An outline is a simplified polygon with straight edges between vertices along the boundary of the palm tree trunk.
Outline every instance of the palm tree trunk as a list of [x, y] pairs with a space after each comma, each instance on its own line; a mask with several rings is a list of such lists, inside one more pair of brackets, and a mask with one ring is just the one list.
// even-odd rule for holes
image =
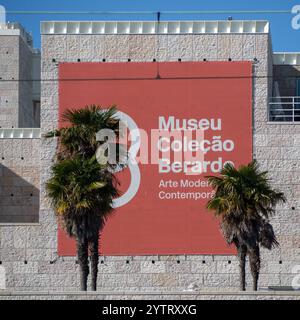
[[250, 250], [249, 251], [249, 259], [251, 272], [253, 279], [253, 290], [257, 292], [259, 274], [260, 266], [260, 254], [259, 247], [258, 245], [256, 246]]
[[243, 245], [242, 245], [238, 247], [238, 253], [240, 272], [240, 289], [241, 291], [245, 291], [246, 289], [245, 270], [246, 258], [247, 251], [247, 247]]
[[97, 289], [97, 281], [98, 267], [99, 255], [98, 251], [99, 247], [99, 234], [96, 234], [98, 235], [94, 237], [90, 243], [90, 247], [91, 271], [91, 283], [92, 291], [96, 291]]
[[80, 285], [81, 291], [87, 291], [87, 281], [89, 272], [88, 253], [88, 241], [85, 239], [77, 239], [77, 251], [78, 261], [80, 268]]

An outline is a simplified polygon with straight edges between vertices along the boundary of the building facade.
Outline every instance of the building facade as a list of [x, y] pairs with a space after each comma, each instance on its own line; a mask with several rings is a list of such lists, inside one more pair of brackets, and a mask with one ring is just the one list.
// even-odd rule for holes
[[[262, 250], [262, 265], [259, 288], [278, 287], [290, 287], [295, 276], [295, 267], [300, 266], [300, 208], [299, 204], [300, 186], [300, 127], [298, 123], [297, 112], [299, 89], [298, 79], [300, 59], [298, 54], [273, 54], [269, 23], [264, 21], [213, 21], [174, 22], [44, 22], [41, 26], [42, 39], [41, 82], [41, 134], [57, 128], [59, 117], [59, 82], [58, 68], [61, 63], [72, 63], [95, 62], [103, 63], [118, 62], [143, 62], [192, 61], [246, 61], [252, 62], [253, 90], [253, 103], [252, 107], [253, 121], [253, 157], [258, 160], [262, 169], [268, 170], [274, 186], [283, 191], [287, 198], [287, 203], [277, 207], [276, 216], [271, 220], [281, 246], [271, 251]], [[40, 183], [38, 187], [40, 196], [38, 221], [26, 221], [27, 223], [16, 223], [7, 217], [0, 226], [0, 260], [7, 272], [7, 288], [14, 290], [77, 290], [79, 282], [78, 266], [75, 257], [62, 257], [57, 255], [57, 225], [55, 217], [45, 193], [45, 182], [50, 178], [50, 169], [56, 149], [56, 141], [42, 139], [30, 140], [33, 147], [21, 146], [21, 150], [27, 152], [28, 160], [35, 165], [39, 163]], [[151, 256], [102, 256], [99, 263], [99, 286], [100, 290], [129, 291], [179, 291], [195, 288], [202, 290], [236, 290], [239, 286], [239, 271], [237, 258], [233, 255], [155, 255]], [[9, 142], [22, 144], [24, 140], [13, 139]], [[9, 154], [11, 147], [4, 146], [5, 154]], [[246, 282], [251, 286], [250, 271]], [[13, 153], [11, 157], [14, 162], [18, 156]], [[13, 120], [5, 126], [17, 123]], [[23, 168], [19, 176], [25, 175]]]
[[8, 23], [6, 24], [0, 24], [1, 52], [1, 61], [0, 71], [1, 85], [1, 117], [0, 128], [31, 128], [40, 127], [40, 114], [39, 110], [40, 96], [40, 51], [33, 49], [31, 35], [25, 31], [21, 25], [16, 23]]
[[0, 106], [1, 110], [0, 119], [0, 158], [1, 193], [0, 208], [0, 223], [16, 223], [37, 222], [39, 213], [39, 185], [40, 169], [39, 164], [40, 158], [39, 154], [40, 144], [39, 134], [40, 130], [40, 51], [33, 49], [31, 37], [19, 23], [8, 23], [0, 25]]

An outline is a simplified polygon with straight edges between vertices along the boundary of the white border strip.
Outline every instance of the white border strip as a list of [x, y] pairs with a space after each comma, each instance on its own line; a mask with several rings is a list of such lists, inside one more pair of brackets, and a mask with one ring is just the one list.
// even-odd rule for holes
[[13, 129], [7, 128], [1, 128], [0, 131], [0, 139], [39, 139], [41, 136], [41, 129], [39, 128], [11, 128]]
[[300, 52], [274, 52], [273, 55], [273, 64], [276, 65], [300, 65]]
[[269, 33], [269, 22], [264, 20], [258, 21], [225, 20], [223, 21], [163, 21], [159, 22], [155, 21], [49, 21], [41, 22], [41, 34], [124, 34], [201, 34], [220, 33], [224, 34], [233, 33]]

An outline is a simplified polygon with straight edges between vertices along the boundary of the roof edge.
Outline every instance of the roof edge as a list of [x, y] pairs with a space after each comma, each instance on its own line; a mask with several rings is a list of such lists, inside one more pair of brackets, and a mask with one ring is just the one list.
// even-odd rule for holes
[[252, 33], [269, 33], [269, 22], [265, 20], [219, 20], [215, 21], [211, 20], [201, 21], [188, 21], [163, 21], [159, 22], [155, 21], [47, 21], [41, 22], [41, 34], [45, 35], [50, 34], [211, 34]]

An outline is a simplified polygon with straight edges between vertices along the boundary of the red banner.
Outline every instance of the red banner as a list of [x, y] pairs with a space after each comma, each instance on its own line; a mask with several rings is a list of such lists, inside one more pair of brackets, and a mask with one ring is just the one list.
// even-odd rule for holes
[[[207, 185], [205, 176], [216, 173], [228, 160], [237, 165], [248, 163], [252, 158], [252, 66], [250, 62], [192, 62], [138, 63], [62, 63], [59, 67], [59, 114], [68, 108], [80, 108], [94, 103], [105, 107], [115, 104], [121, 112], [132, 120], [137, 127], [144, 130], [148, 135], [148, 140], [140, 139], [140, 149], [149, 150], [149, 156], [158, 146], [151, 145], [151, 130], [155, 129], [185, 132], [199, 130], [204, 133], [202, 139], [175, 141], [166, 139], [161, 147], [172, 151], [201, 148], [205, 158], [195, 163], [184, 161], [180, 163], [171, 158], [167, 161], [160, 159], [159, 163], [140, 163], [135, 169], [139, 172], [138, 176], [126, 169], [118, 175], [123, 193], [133, 188], [130, 201], [117, 208], [102, 232], [100, 251], [102, 255], [212, 254], [230, 254], [236, 252], [227, 246], [220, 232], [218, 220], [205, 207], [213, 192]], [[58, 247], [59, 255], [75, 255], [75, 242], [67, 237], [63, 231], [59, 230], [58, 239]]]

